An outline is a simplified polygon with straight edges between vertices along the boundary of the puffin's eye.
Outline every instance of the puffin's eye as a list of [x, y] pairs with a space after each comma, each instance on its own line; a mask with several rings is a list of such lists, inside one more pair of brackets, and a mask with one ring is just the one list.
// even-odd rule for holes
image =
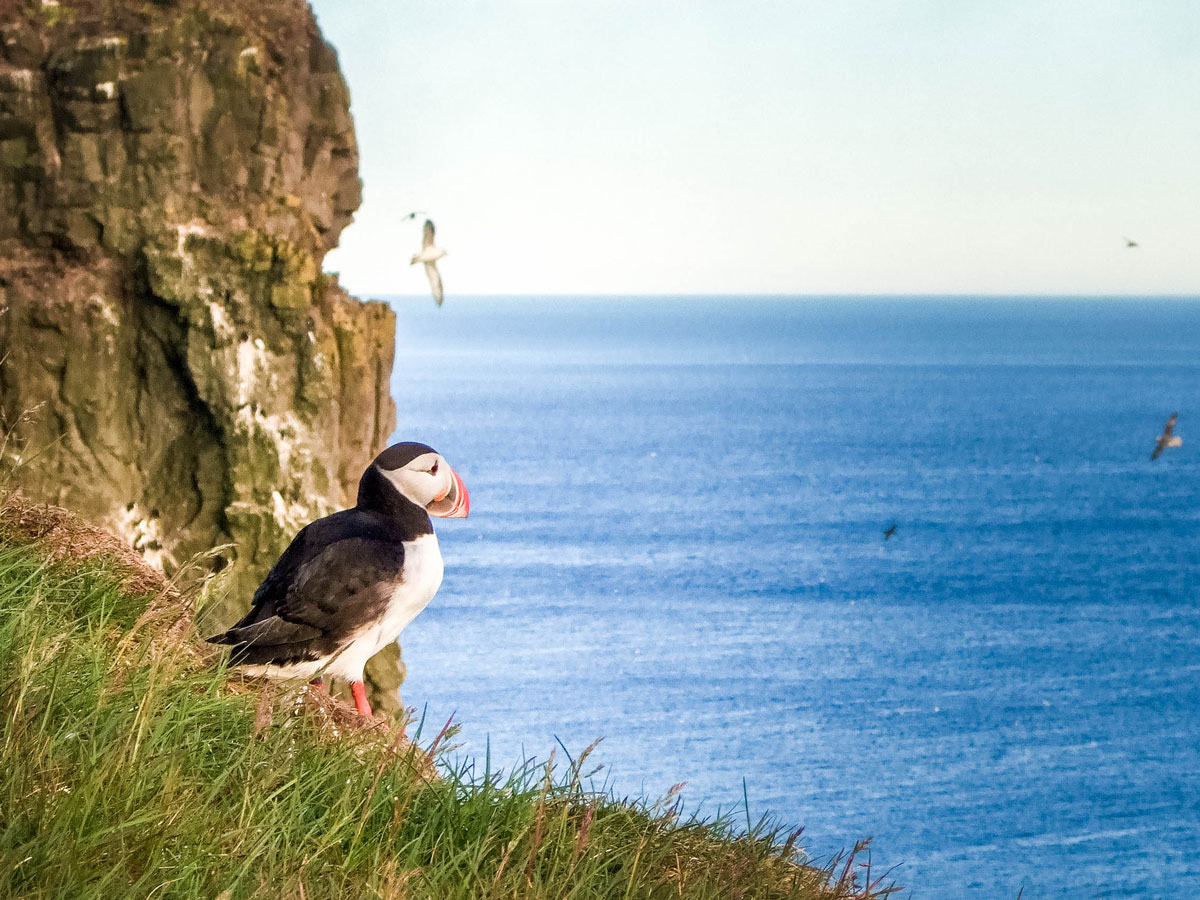
[[438, 470], [438, 464], [436, 460], [429, 471], [428, 469], [430, 475], [436, 475]]

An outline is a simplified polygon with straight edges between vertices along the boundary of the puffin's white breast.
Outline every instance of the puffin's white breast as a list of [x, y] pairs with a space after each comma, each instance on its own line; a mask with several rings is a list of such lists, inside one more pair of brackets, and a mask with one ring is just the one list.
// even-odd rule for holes
[[388, 644], [395, 641], [403, 630], [428, 604], [439, 588], [443, 577], [443, 562], [435, 534], [428, 534], [403, 544], [405, 552], [402, 580], [395, 589], [383, 616], [370, 625], [360, 630], [330, 664], [328, 670], [331, 675], [350, 681], [362, 680], [363, 668], [368, 660]]

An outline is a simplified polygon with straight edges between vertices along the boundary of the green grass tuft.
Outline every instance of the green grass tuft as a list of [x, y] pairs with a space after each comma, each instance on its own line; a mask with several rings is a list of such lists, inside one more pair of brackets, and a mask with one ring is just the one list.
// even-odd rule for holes
[[440, 779], [421, 777], [424, 753], [391, 745], [375, 731], [344, 730], [332, 739], [328, 722], [307, 712], [296, 691], [267, 695], [231, 680], [222, 666], [205, 661], [189, 632], [165, 642], [163, 603], [129, 593], [104, 561], [52, 563], [35, 548], [0, 540], [0, 898], [220, 898], [548, 898], [803, 898], [829, 900], [883, 896], [853, 854], [822, 869], [798, 865], [791, 840], [764, 825], [738, 836], [731, 821], [682, 820], [676, 809], [587, 791], [579, 774], [587, 753], [564, 767], [527, 765], [505, 774], [440, 764]]

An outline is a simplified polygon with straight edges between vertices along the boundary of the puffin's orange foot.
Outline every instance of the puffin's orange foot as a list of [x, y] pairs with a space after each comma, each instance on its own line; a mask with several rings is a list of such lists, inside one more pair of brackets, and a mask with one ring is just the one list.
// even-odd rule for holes
[[350, 683], [357, 712], [362, 715], [369, 717], [373, 717], [373, 713], [370, 705], [367, 699], [364, 682], [360, 681]]

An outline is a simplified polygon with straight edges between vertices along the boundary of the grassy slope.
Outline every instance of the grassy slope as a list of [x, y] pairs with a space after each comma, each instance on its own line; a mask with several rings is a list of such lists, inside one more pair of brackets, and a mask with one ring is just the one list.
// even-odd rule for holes
[[105, 560], [50, 562], [44, 551], [0, 534], [0, 898], [321, 898], [325, 897], [450, 898], [841, 898], [878, 896], [857, 887], [870, 872], [852, 859], [823, 870], [796, 865], [791, 846], [772, 831], [737, 838], [727, 823], [683, 822], [669, 810], [588, 793], [570, 765], [554, 774], [541, 767], [501, 776], [442, 769], [442, 779], [429, 781], [416, 774], [424, 757], [415, 749], [396, 750], [376, 731], [347, 729], [311, 712], [299, 694], [263, 695], [258, 687], [241, 686], [200, 654], [178, 605], [131, 593]]

